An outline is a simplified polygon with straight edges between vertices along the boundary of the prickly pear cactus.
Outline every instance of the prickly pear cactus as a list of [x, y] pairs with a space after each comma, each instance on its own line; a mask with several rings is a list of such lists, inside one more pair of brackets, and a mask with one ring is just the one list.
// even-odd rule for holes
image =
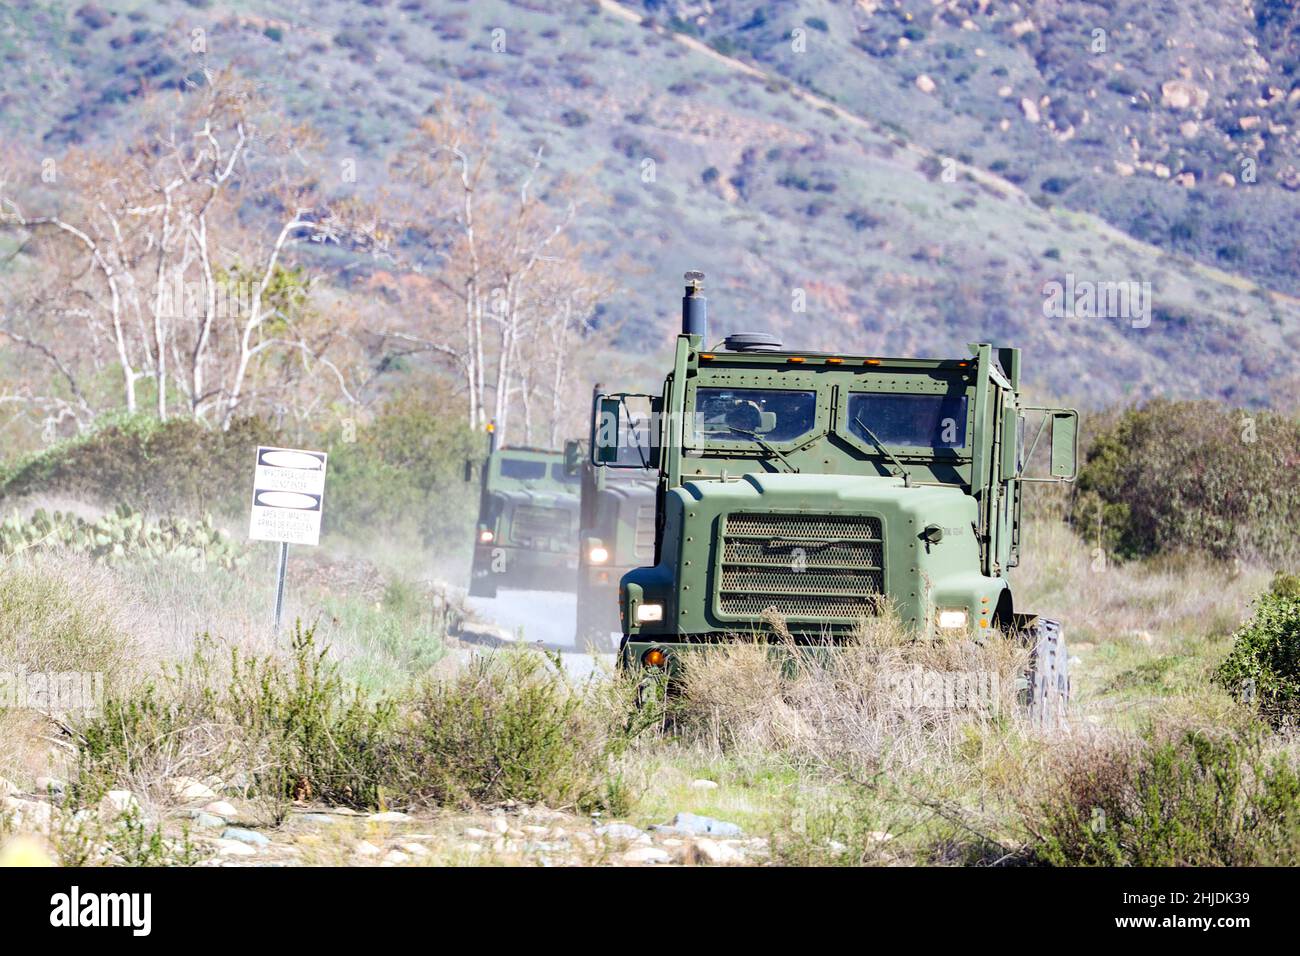
[[115, 511], [92, 522], [71, 513], [39, 509], [25, 520], [16, 510], [0, 523], [0, 555], [6, 556], [34, 548], [60, 548], [88, 555], [93, 559], [111, 562], [126, 560], [151, 561], [167, 558], [185, 560], [204, 565], [211, 564], [229, 570], [243, 563], [246, 558], [244, 550], [213, 524], [208, 514], [198, 521], [166, 516], [155, 523], [146, 522], [142, 514], [120, 505]]

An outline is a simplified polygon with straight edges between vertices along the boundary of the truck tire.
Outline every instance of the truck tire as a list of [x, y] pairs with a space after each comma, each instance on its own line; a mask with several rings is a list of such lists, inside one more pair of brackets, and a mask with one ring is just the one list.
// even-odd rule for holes
[[1056, 728], [1064, 725], [1071, 691], [1068, 669], [1068, 652], [1060, 622], [1051, 619], [1037, 618], [1024, 635], [1030, 643], [1031, 654], [1027, 677], [1028, 684], [1022, 703], [1026, 705], [1032, 722], [1044, 728]]

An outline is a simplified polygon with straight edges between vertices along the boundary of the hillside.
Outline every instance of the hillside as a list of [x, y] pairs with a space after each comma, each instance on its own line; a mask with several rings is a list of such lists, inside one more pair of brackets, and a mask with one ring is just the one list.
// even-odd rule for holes
[[[359, 190], [382, 191], [383, 160], [404, 146], [412, 126], [451, 89], [484, 97], [499, 110], [499, 132], [520, 154], [545, 143], [548, 165], [583, 176], [596, 198], [582, 213], [581, 233], [599, 249], [597, 267], [623, 286], [604, 306], [600, 321], [620, 322], [628, 351], [653, 354], [673, 331], [680, 274], [688, 267], [707, 272], [715, 331], [773, 328], [791, 344], [847, 351], [953, 353], [974, 339], [1025, 347], [1031, 387], [1088, 404], [1159, 394], [1218, 396], [1241, 404], [1295, 404], [1300, 377], [1290, 356], [1297, 343], [1296, 197], [1287, 174], [1295, 153], [1288, 34], [1267, 10], [1206, 7], [1193, 34], [1163, 34], [1188, 21], [1130, 4], [859, 3], [851, 9], [823, 3], [573, 4], [550, 0], [451, 2], [88, 3], [80, 6], [21, 1], [0, 20], [0, 53], [7, 81], [0, 97], [0, 129], [26, 157], [57, 156], [69, 144], [116, 136], [146, 90], [180, 88], [203, 70], [232, 66], [262, 83], [287, 114], [320, 130], [340, 158], [357, 158]], [[1046, 317], [1044, 286], [1070, 281], [1151, 283], [1147, 319]], [[1226, 161], [1248, 146], [1258, 158], [1258, 183], [1230, 188], [1213, 182]], [[1087, 23], [1102, 15], [1134, 26], [1108, 31], [1111, 60], [1084, 61]], [[1161, 84], [1186, 68], [1191, 98], [1214, 94], [1191, 112], [1161, 103]], [[1283, 90], [1267, 115], [1246, 94]], [[805, 32], [805, 53], [793, 55], [790, 34], [797, 26]], [[1184, 122], [1198, 123], [1198, 136], [1177, 138]], [[1244, 31], [1254, 38], [1260, 65], [1246, 52]]]

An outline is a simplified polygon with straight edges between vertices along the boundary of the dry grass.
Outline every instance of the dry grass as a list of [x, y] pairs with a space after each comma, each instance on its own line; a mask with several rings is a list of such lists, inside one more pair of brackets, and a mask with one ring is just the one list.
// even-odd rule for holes
[[775, 645], [745, 640], [711, 649], [691, 661], [684, 678], [685, 713], [692, 735], [720, 752], [775, 751], [804, 766], [850, 773], [859, 776], [905, 772], [959, 748], [971, 727], [1016, 725], [1016, 680], [1027, 665], [1028, 651], [1021, 643], [1009, 639], [932, 641], [915, 639], [892, 618], [883, 617], [864, 624], [843, 647], [828, 653], [801, 652], [777, 623], [783, 640]]

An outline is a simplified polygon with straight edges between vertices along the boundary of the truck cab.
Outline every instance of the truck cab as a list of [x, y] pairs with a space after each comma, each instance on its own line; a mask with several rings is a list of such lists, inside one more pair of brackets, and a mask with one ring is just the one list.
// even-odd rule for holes
[[[578, 569], [576, 583], [575, 647], [603, 653], [613, 651], [622, 629], [618, 609], [619, 581], [628, 570], [654, 560], [657, 462], [651, 462], [648, 455], [635, 467], [609, 469], [595, 466], [588, 451], [591, 438], [566, 442], [566, 468], [580, 480]], [[595, 386], [593, 402], [605, 395], [602, 385]]]
[[[1026, 481], [1069, 481], [1076, 471], [1078, 416], [1074, 410], [1027, 406], [1020, 398], [1020, 350], [975, 343], [964, 356], [913, 358], [790, 350], [767, 334], [734, 335], [719, 347], [709, 347], [699, 273], [691, 273], [683, 302], [683, 326], [661, 395], [648, 397], [654, 425], [635, 437], [626, 396], [606, 396], [595, 403], [593, 462], [620, 468], [640, 441], [657, 464], [655, 561], [629, 571], [620, 582], [621, 662], [628, 666], [669, 666], [693, 646], [768, 632], [774, 614], [797, 642], [834, 645], [868, 618], [890, 613], [919, 634], [938, 637], [1006, 631], [1055, 633], [1048, 656], [1062, 658], [1045, 678], [1068, 693], [1059, 625], [1048, 626], [1016, 606], [1009, 573], [1020, 560], [1021, 490]], [[1035, 478], [1026, 466], [1041, 460], [1044, 472]]]
[[[578, 479], [566, 471], [563, 452], [536, 448], [511, 446], [496, 447], [490, 430], [488, 454], [479, 467], [480, 497], [469, 590], [472, 596], [495, 597], [499, 588], [541, 590], [571, 590], [577, 562], [578, 498]], [[465, 474], [470, 479], [475, 469], [469, 462]]]

